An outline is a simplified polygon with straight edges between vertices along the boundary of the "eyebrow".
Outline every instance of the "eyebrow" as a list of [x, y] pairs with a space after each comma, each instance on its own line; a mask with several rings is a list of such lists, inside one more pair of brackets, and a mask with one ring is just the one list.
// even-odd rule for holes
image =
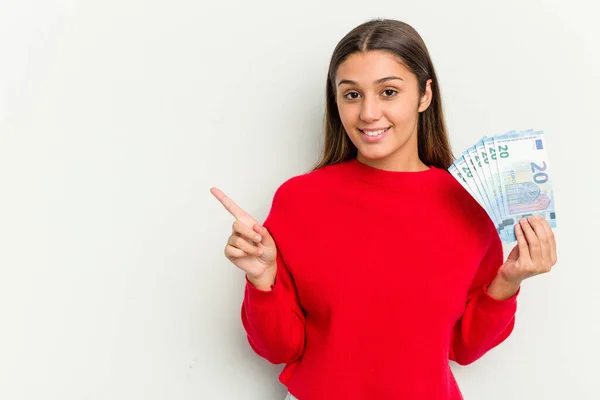
[[[375, 84], [379, 84], [392, 80], [399, 80], [403, 81], [403, 79], [399, 77], [395, 76], [389, 76], [377, 80], [373, 83]], [[354, 81], [350, 80], [342, 80], [338, 83], [338, 87], [339, 86], [343, 84], [355, 85], [358, 84]]]

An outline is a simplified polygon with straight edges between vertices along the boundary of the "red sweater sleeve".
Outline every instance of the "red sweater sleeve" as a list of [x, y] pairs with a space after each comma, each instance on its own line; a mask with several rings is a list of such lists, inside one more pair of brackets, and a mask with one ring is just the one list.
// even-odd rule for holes
[[284, 259], [280, 245], [277, 241], [278, 235], [288, 234], [282, 228], [290, 225], [284, 223], [282, 217], [286, 217], [286, 209], [290, 204], [284, 190], [281, 186], [275, 194], [271, 210], [264, 224], [278, 245], [276, 279], [270, 291], [264, 291], [257, 288], [246, 279], [244, 298], [241, 311], [242, 322], [250, 345], [257, 354], [274, 364], [289, 363], [299, 359], [303, 354], [305, 342], [305, 318], [300, 306], [295, 285]]
[[454, 327], [450, 352], [450, 359], [462, 365], [467, 365], [477, 360], [487, 352], [505, 340], [513, 330], [515, 319], [517, 293], [507, 300], [497, 300], [488, 295], [487, 288], [495, 277], [499, 268], [503, 263], [503, 254], [501, 241], [494, 231], [493, 240], [490, 247], [484, 256], [470, 288], [466, 305], [463, 315]]

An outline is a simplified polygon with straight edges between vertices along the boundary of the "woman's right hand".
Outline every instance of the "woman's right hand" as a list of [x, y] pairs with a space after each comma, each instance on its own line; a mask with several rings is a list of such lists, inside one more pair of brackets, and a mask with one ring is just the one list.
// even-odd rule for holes
[[210, 191], [230, 213], [235, 219], [233, 224], [232, 233], [229, 237], [225, 249], [225, 255], [232, 263], [245, 272], [249, 280], [253, 285], [262, 290], [270, 290], [271, 286], [275, 282], [277, 248], [275, 242], [266, 228], [261, 225], [220, 190], [214, 187]]

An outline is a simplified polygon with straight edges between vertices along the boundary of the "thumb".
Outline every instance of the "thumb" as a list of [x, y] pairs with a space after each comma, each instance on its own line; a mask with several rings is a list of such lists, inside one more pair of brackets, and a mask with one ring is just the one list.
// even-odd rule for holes
[[262, 241], [260, 242], [264, 245], [270, 245], [274, 243], [273, 239], [266, 227], [259, 225], [261, 224], [256, 224], [252, 227], [256, 232], [262, 236]]
[[516, 262], [519, 256], [519, 247], [517, 244], [511, 251], [506, 261], [514, 261]]

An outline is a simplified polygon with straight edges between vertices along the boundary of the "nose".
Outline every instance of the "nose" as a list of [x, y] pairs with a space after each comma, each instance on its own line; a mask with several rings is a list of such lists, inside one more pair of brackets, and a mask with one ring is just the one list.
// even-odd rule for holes
[[370, 96], [365, 96], [362, 103], [360, 113], [360, 117], [362, 121], [369, 122], [376, 121], [380, 119], [382, 115], [382, 111], [379, 103], [377, 99], [375, 99]]

